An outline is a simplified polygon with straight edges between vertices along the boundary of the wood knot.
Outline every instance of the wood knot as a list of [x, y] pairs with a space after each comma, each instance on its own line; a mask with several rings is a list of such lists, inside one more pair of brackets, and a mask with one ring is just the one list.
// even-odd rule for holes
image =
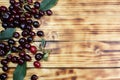
[[95, 46], [94, 51], [96, 55], [100, 55], [103, 54], [103, 51], [101, 50], [99, 46]]
[[50, 32], [49, 32], [47, 36], [48, 38], [49, 39], [54, 40], [58, 39], [58, 33], [56, 31], [52, 31]]
[[99, 55], [103, 54], [102, 50], [100, 49], [96, 49], [95, 52], [95, 54]]

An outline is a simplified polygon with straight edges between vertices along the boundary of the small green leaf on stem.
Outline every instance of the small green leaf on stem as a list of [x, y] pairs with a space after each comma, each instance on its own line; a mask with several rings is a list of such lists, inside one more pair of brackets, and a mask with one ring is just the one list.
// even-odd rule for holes
[[46, 44], [45, 38], [44, 40], [42, 37], [41, 42], [41, 47], [45, 48]]
[[0, 32], [0, 40], [4, 40], [12, 38], [14, 31], [15, 33], [15, 28], [8, 28], [4, 31]]
[[7, 57], [10, 53], [11, 55], [11, 50], [9, 51], [8, 52], [5, 57]]
[[24, 64], [20, 65], [17, 65], [17, 66], [13, 74], [13, 80], [24, 80], [25, 75], [26, 77], [26, 73], [27, 65], [25, 61]]
[[42, 0], [41, 4], [40, 5], [40, 10], [41, 10], [45, 11], [50, 9], [57, 4], [58, 0]]
[[43, 54], [44, 52], [43, 59], [45, 61], [47, 61], [50, 53], [52, 51], [48, 50], [44, 50]]

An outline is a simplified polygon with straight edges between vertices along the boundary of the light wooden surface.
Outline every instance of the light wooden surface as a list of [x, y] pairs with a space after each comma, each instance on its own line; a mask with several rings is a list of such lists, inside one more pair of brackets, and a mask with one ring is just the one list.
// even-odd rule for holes
[[[120, 27], [120, 0], [59, 0], [58, 4], [52, 9], [54, 13], [54, 15], [49, 17], [44, 17], [39, 21], [43, 23], [39, 30], [43, 30], [45, 33], [45, 37], [47, 41], [47, 49], [51, 49], [52, 51], [48, 62], [41, 62], [43, 68], [39, 69], [35, 69], [33, 66], [33, 61], [28, 63], [28, 66], [27, 75], [24, 80], [30, 80], [30, 76], [34, 73], [38, 75], [39, 75], [39, 80], [120, 80]], [[9, 65], [11, 68], [9, 72], [9, 76], [8, 80], [12, 80], [12, 76], [14, 69], [17, 65], [10, 63]], [[8, 7], [8, 0], [0, 0], [0, 5], [7, 5]], [[34, 45], [38, 46], [37, 43], [38, 45], [40, 39], [36, 36]], [[2, 71], [0, 67], [0, 69], [0, 74]], [[21, 32], [19, 29], [17, 31]], [[1, 68], [1, 63], [0, 66]]]

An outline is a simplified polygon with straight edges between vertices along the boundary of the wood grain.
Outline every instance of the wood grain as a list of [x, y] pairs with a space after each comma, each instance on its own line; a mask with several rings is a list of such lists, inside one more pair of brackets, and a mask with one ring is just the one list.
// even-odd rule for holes
[[[54, 13], [53, 16], [47, 16], [43, 17], [40, 21], [41, 25], [39, 29], [35, 29], [34, 31], [36, 32], [39, 30], [43, 30], [45, 33], [45, 39], [47, 40], [47, 44], [46, 49], [51, 49], [52, 51], [48, 61], [47, 62], [41, 61], [42, 67], [41, 69], [36, 69], [33, 67], [33, 63], [34, 59], [30, 62], [26, 63], [28, 64], [28, 68], [27, 75], [24, 80], [29, 80], [32, 74], [36, 74], [40, 77], [39, 80], [120, 80], [120, 59], [119, 55], [120, 51], [120, 36], [119, 38], [120, 30], [120, 1], [118, 0], [63, 0], [59, 0], [58, 4], [53, 8], [52, 9]], [[8, 80], [12, 80], [12, 74], [16, 65], [16, 64], [9, 63], [10, 68]], [[39, 37], [35, 37], [34, 43], [32, 43], [38, 47], [38, 44], [40, 44], [40, 39]], [[10, 0], [0, 0], [0, 5], [4, 5], [9, 6], [8, 1]], [[2, 73], [1, 69], [2, 65], [0, 63], [0, 73]], [[21, 29], [17, 29], [18, 32], [21, 33]], [[34, 57], [34, 54], [30, 56]], [[40, 1], [42, 0], [37, 0]], [[0, 60], [2, 59], [1, 57]]]
[[[35, 74], [38, 75], [39, 75], [39, 79], [37, 80], [118, 80], [120, 79], [119, 75], [120, 77], [120, 69], [91, 69], [93, 70], [89, 69], [28, 69], [27, 72], [27, 77], [25, 77], [25, 80], [30, 80], [30, 76], [33, 74], [33, 70]], [[9, 72], [10, 76], [9, 74], [8, 78], [9, 76], [8, 80], [12, 80], [12, 76], [13, 76], [12, 74], [14, 70], [15, 69], [11, 69]]]
[[[119, 63], [119, 59], [120, 57], [118, 56], [120, 51], [119, 46], [120, 48], [120, 42], [103, 42], [105, 41], [98, 42], [93, 41], [87, 42], [89, 41], [85, 42], [87, 41], [83, 41], [79, 42], [47, 42], [46, 49], [48, 49], [52, 50], [52, 53], [51, 54], [48, 62], [40, 62], [42, 63], [42, 67], [119, 67], [119, 64], [116, 63]], [[33, 67], [32, 63], [33, 63], [34, 59], [31, 61], [33, 62], [28, 63], [29, 67]], [[38, 44], [41, 42], [39, 42], [34, 42], [34, 45], [38, 47], [37, 43]], [[9, 65], [12, 67], [15, 67], [15, 65], [10, 63]], [[66, 63], [68, 64], [70, 65], [66, 65]], [[31, 56], [35, 57], [32, 55], [31, 55]], [[38, 52], [40, 52], [39, 50]], [[81, 49], [78, 49], [79, 48]]]

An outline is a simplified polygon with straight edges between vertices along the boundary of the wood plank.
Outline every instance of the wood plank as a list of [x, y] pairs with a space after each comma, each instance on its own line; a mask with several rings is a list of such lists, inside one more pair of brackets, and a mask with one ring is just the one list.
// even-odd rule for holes
[[[27, 74], [24, 80], [29, 80], [31, 76], [31, 75], [35, 74], [39, 76], [39, 79], [37, 80], [119, 80], [120, 78], [120, 69], [28, 69], [27, 72]], [[10, 69], [8, 77], [10, 77], [6, 80], [12, 80], [12, 76], [13, 76], [12, 74], [14, 70], [15, 69]], [[0, 72], [2, 72], [1, 69]]]
[[[83, 40], [87, 41], [91, 40], [89, 41], [110, 41], [108, 40], [113, 41], [119, 41], [120, 39], [120, 37], [118, 35], [120, 32], [119, 25], [109, 25], [111, 26], [105, 25], [98, 25], [94, 24], [88, 25], [70, 25], [70, 26], [66, 24], [65, 25], [58, 25], [54, 24], [56, 25], [51, 25], [47, 24], [44, 28], [44, 25], [42, 25], [40, 29], [35, 29], [34, 31], [36, 32], [40, 30], [43, 30], [45, 34], [45, 39], [48, 40], [53, 40], [68, 41], [72, 41], [76, 40], [83, 41]], [[35, 37], [35, 41], [39, 41], [40, 39], [39, 37]], [[21, 33], [20, 29], [16, 30]], [[62, 29], [63, 26], [66, 28]], [[48, 25], [50, 26], [47, 26]], [[110, 34], [112, 35], [109, 35]]]
[[[97, 28], [94, 28], [97, 26], [93, 26], [95, 27], [92, 27], [92, 30], [90, 27], [90, 30], [85, 27], [86, 28], [75, 29], [76, 30], [70, 29], [63, 29], [64, 27], [61, 29], [54, 29], [54, 31], [56, 31], [58, 36], [60, 37], [58, 38], [56, 38], [56, 33], [55, 36], [55, 40], [79, 40], [84, 41], [84, 40], [89, 41], [87, 40], [91, 41], [94, 40], [98, 41], [96, 40], [100, 41], [100, 40], [106, 41], [110, 40], [108, 41], [119, 41], [120, 38], [119, 38], [117, 34], [119, 34], [119, 29], [117, 28], [114, 29], [113, 27], [109, 29], [108, 28], [107, 30], [108, 26], [105, 31], [104, 27], [103, 29], [99, 28], [101, 29], [98, 29], [98, 34], [99, 33], [101, 34], [95, 35], [97, 34], [93, 35], [95, 33], [97, 33], [96, 29], [97, 30]], [[118, 21], [119, 21], [119, 17], [117, 16], [100, 16], [99, 15], [97, 20], [96, 18], [97, 16], [96, 15], [94, 16], [88, 16], [88, 20], [87, 22], [86, 16], [82, 15], [80, 15], [80, 17], [82, 16], [82, 18], [80, 18], [75, 15], [75, 16], [72, 17], [71, 15], [71, 17], [67, 16], [58, 16], [56, 19], [56, 16], [51, 17], [53, 18], [45, 17], [44, 21], [48, 22], [48, 21], [52, 22], [48, 25], [61, 24], [62, 23], [65, 24], [67, 25], [68, 23], [70, 27], [71, 24], [74, 25], [76, 24], [80, 25], [78, 22], [82, 20], [83, 22], [80, 23], [84, 23], [84, 19], [83, 21], [84, 17], [86, 21], [85, 23], [86, 27], [87, 25], [86, 23], [90, 24], [94, 25], [92, 24], [96, 24], [100, 25], [98, 24], [104, 25], [104, 24], [108, 25], [108, 23], [111, 23], [112, 25], [114, 24], [115, 21], [115, 23], [115, 25], [117, 20]], [[47, 27], [45, 31], [43, 28], [44, 31], [48, 33], [48, 31], [51, 31], [51, 29], [47, 29]], [[51, 39], [50, 38], [49, 36], [48, 39], [47, 38], [45, 39], [49, 40], [54, 40], [53, 38]], [[116, 22], [115, 20], [114, 21], [113, 23], [113, 18], [114, 19], [115, 19], [116, 19]], [[88, 48], [84, 50], [88, 50], [89, 53], [89, 49]], [[103, 39], [102, 38], [102, 37], [107, 37]], [[61, 23], [60, 22], [59, 24], [59, 19], [60, 21]], [[107, 5], [108, 7], [110, 6], [108, 5]], [[88, 7], [89, 6], [85, 7], [88, 8]], [[75, 9], [77, 9], [76, 6]], [[93, 21], [95, 23], [92, 23]], [[111, 35], [108, 34], [112, 33], [111, 34]], [[105, 17], [107, 18], [102, 18]], [[72, 49], [74, 48], [73, 46]], [[92, 22], [90, 22], [91, 20]], [[85, 29], [85, 31], [83, 30]], [[95, 30], [96, 32], [94, 32]], [[92, 34], [90, 33], [94, 33]], [[105, 21], [107, 22], [104, 22]], [[54, 23], [55, 22], [57, 23]], [[74, 23], [75, 21], [75, 24]], [[79, 36], [81, 37], [78, 37]], [[64, 49], [63, 50], [64, 52]]]
[[[94, 24], [97, 25], [95, 24], [100, 25], [98, 24], [103, 25], [109, 25], [110, 28], [112, 23], [112, 25], [116, 25], [118, 24], [119, 26], [119, 17], [117, 16], [109, 16], [105, 15], [99, 16], [98, 15], [90, 16], [87, 17], [86, 15], [78, 15], [80, 16], [73, 15], [73, 17], [71, 16], [72, 17], [66, 16], [54, 16], [51, 18], [47, 17], [46, 19], [46, 16], [43, 20], [46, 22], [43, 22], [43, 26], [46, 25], [44, 26], [48, 25], [63, 25], [65, 24], [70, 26], [69, 29], [71, 26], [69, 25], [74, 25], [74, 26], [71, 27], [75, 27], [80, 27], [75, 25], [77, 25], [83, 26], [84, 25], [86, 24], [86, 26], [90, 24]], [[86, 31], [85, 32], [81, 30], [69, 30], [69, 32], [68, 33], [64, 32], [66, 31], [65, 29], [60, 31], [59, 29], [59, 31], [55, 30], [53, 32], [56, 31], [56, 32], [59, 37], [60, 38], [56, 38], [56, 33], [55, 36], [55, 40], [69, 40], [71, 39], [76, 40], [102, 40], [103, 36], [104, 37], [108, 37], [103, 39], [103, 40], [107, 41], [108, 40], [112, 40], [110, 41], [116, 40], [114, 41], [118, 40], [116, 41], [120, 40], [120, 39], [116, 34], [118, 34], [119, 30], [117, 27], [116, 31], [117, 29], [118, 31], [115, 32], [115, 34], [113, 32], [115, 31], [112, 31], [113, 29], [109, 32], [106, 30], [102, 32], [105, 32], [105, 34], [103, 33], [101, 33], [97, 35], [90, 34], [93, 33], [97, 33], [95, 26], [96, 27], [95, 25], [94, 27], [92, 28], [96, 30], [94, 32], [94, 30], [91, 32], [90, 33]], [[44, 30], [46, 33], [46, 35], [48, 35], [47, 37], [49, 38], [48, 40], [54, 39], [52, 37], [53, 35], [50, 36], [49, 37], [49, 33], [52, 34], [50, 33], [53, 31], [47, 29], [47, 30], [48, 31]], [[108, 9], [109, 7], [110, 6], [112, 5], [107, 5]], [[109, 35], [107, 34], [112, 33], [113, 33], [114, 34]], [[55, 27], [57, 26], [53, 27], [51, 28], [57, 28]], [[96, 38], [94, 39], [94, 36], [96, 36]], [[88, 7], [85, 6], [87, 9], [89, 6]], [[113, 6], [113, 8], [115, 7], [117, 6]], [[48, 22], [50, 21], [50, 23], [46, 23]], [[105, 5], [106, 6], [101, 6], [103, 7], [107, 6]], [[92, 7], [95, 8], [93, 5]], [[102, 17], [107, 17], [105, 18]], [[47, 32], [50, 31], [51, 31], [51, 32]], [[80, 37], [77, 36], [79, 35]], [[72, 37], [75, 36], [74, 38]], [[63, 9], [62, 7], [61, 9]], [[89, 8], [91, 9], [93, 8]], [[97, 16], [97, 20], [96, 18]], [[114, 23], [113, 21], [114, 19]], [[82, 23], [83, 25], [81, 25]], [[50, 27], [52, 26], [48, 26]], [[67, 30], [68, 32], [68, 29]], [[85, 36], [87, 37], [84, 37]]]
[[[76, 3], [74, 2], [81, 3], [79, 2], [83, 3], [94, 2], [92, 3], [96, 2], [98, 3], [101, 2], [112, 2], [112, 3], [116, 2], [120, 3], [119, 2], [118, 0], [72, 0], [68, 1], [70, 0], [63, 1], [59, 0], [59, 3], [68, 3], [66, 2]], [[2, 3], [8, 3], [8, 1], [1, 0], [0, 3], [4, 4]], [[42, 0], [38, 0], [36, 1], [40, 1]], [[34, 1], [35, 1], [36, 0], [34, 0]]]
[[[120, 79], [120, 68], [120, 63], [119, 59], [120, 59], [119, 55], [120, 51], [120, 40], [119, 36], [120, 30], [119, 16], [120, 10], [120, 1], [116, 0], [63, 0], [65, 1], [59, 0], [58, 5], [52, 9], [54, 13], [54, 15], [50, 17], [46, 17], [48, 16], [42, 18], [42, 25], [40, 30], [43, 30], [45, 33], [45, 39], [48, 40], [47, 49], [51, 49], [52, 51], [48, 62], [41, 61], [42, 67], [41, 69], [37, 69], [33, 68], [33, 63], [34, 59], [30, 62], [28, 62], [28, 71], [25, 80], [29, 80], [31, 75], [34, 71], [36, 73], [35, 74], [39, 75], [40, 79], [38, 80], [103, 80], [108, 79], [106, 80], [112, 79], [110, 80]], [[9, 65], [11, 69], [9, 73], [8, 72], [9, 76], [8, 80], [12, 80], [12, 74], [16, 64], [14, 64], [10, 63]], [[0, 5], [9, 5], [7, 1], [4, 0], [0, 0]], [[35, 37], [35, 41], [39, 41], [40, 39], [41, 38]], [[35, 42], [34, 44], [38, 47], [39, 42]], [[2, 72], [1, 69], [2, 66], [0, 64], [0, 73]], [[30, 56], [34, 57], [34, 54]], [[38, 29], [34, 30], [37, 32]], [[20, 32], [22, 31], [18, 30], [16, 30]]]
[[[99, 2], [99, 1], [94, 2], [93, 0], [92, 2], [86, 1], [79, 1], [77, 0], [73, 1], [69, 1], [65, 0], [67, 1], [59, 1], [56, 7], [53, 8], [53, 10], [55, 10], [59, 11], [57, 10], [61, 11], [61, 9], [66, 11], [67, 10], [72, 9], [72, 12], [74, 12], [74, 10], [80, 9], [78, 10], [83, 10], [83, 11], [87, 9], [88, 11], [88, 9], [91, 10], [95, 10], [93, 9], [98, 10], [102, 10], [100, 11], [104, 10], [106, 11], [110, 10], [108, 11], [114, 10], [118, 11], [119, 7], [120, 9], [119, 2], [119, 1], [112, 2], [110, 1]], [[4, 1], [1, 1], [0, 3], [3, 5], [7, 5], [8, 7], [9, 3], [8, 4], [9, 0], [8, 2]], [[67, 8], [69, 9], [64, 9]], [[98, 7], [95, 7], [96, 6]]]
[[[106, 29], [108, 30], [103, 29], [105, 30], [101, 29], [102, 30], [98, 29], [100, 30], [94, 29], [90, 29], [90, 31], [87, 27], [86, 29], [82, 30], [84, 29], [78, 29], [80, 30], [76, 29], [75, 30], [69, 29], [63, 29], [55, 30], [51, 29], [50, 31], [50, 29], [44, 30], [43, 28], [43, 32], [44, 31], [46, 36], [45, 37], [46, 40], [58, 40], [63, 41], [61, 40], [66, 41], [72, 41], [76, 40], [83, 41], [83, 40], [88, 41], [119, 41], [120, 39], [120, 37], [116, 34], [119, 34], [119, 29], [115, 30], [117, 29], [113, 30]], [[39, 40], [39, 38], [37, 38], [34, 40]]]
[[58, 1], [62, 3], [72, 2], [72, 3], [76, 2], [80, 3], [78, 2], [86, 2], [84, 3], [93, 2], [98, 2], [96, 3], [103, 2], [120, 2], [117, 0], [70, 0], [72, 1], [67, 0], [65, 1]]
[[112, 24], [120, 24], [119, 21], [120, 21], [119, 16], [108, 16], [104, 15], [100, 16], [96, 15], [92, 16], [87, 15], [89, 16], [83, 15], [73, 15], [73, 17], [67, 16], [56, 16], [58, 17], [53, 16], [52, 18], [45, 18], [45, 20], [43, 20], [49, 24], [104, 24], [102, 25], [107, 24], [109, 25], [110, 24], [114, 25]]
[[[101, 42], [89, 41], [90, 42], [84, 41], [80, 41], [82, 42], [48, 42], [46, 46], [46, 49], [48, 49], [52, 50], [52, 52], [50, 56], [48, 61], [47, 62], [43, 61], [41, 61], [43, 69], [45, 67], [55, 68], [53, 67], [67, 67], [65, 68], [72, 67], [70, 68], [74, 67], [76, 68], [76, 67], [80, 68], [81, 67], [120, 67], [120, 63], [119, 59], [120, 59], [119, 55], [120, 49], [120, 42], [112, 42], [108, 41], [110, 42], [105, 41]], [[30, 53], [27, 54], [31, 54], [32, 58], [34, 59], [30, 62], [28, 64], [29, 67], [33, 67], [33, 62], [35, 61], [34, 57], [35, 56]], [[10, 67], [14, 67], [17, 65], [10, 63], [9, 65]], [[34, 45], [38, 47], [38, 44], [41, 42], [34, 42]], [[1, 68], [1, 64], [0, 66]], [[69, 65], [66, 65], [67, 64]]]
[[[80, 10], [80, 8], [78, 13], [78, 10], [73, 10], [75, 11], [71, 12], [68, 10], [64, 10], [64, 13], [61, 13], [61, 11], [57, 11], [60, 9], [56, 10], [53, 11], [55, 11], [54, 14], [56, 16], [66, 16], [70, 17], [70, 15], [75, 15], [76, 14], [77, 15], [78, 14], [86, 16], [96, 16], [94, 15], [99, 16], [104, 16], [102, 15], [111, 16], [119, 16], [119, 14], [120, 10], [116, 10], [114, 9], [112, 10], [107, 10], [109, 9], [105, 10], [96, 10], [92, 9], [88, 10]], [[63, 10], [62, 9], [62, 11], [63, 11]], [[60, 14], [59, 15], [59, 13], [60, 13]]]

